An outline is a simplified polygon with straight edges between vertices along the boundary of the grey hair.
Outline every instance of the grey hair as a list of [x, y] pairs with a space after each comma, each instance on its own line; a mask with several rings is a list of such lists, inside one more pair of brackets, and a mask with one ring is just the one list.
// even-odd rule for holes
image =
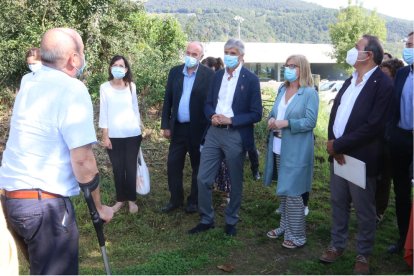
[[194, 43], [200, 46], [201, 50], [201, 56], [204, 56], [204, 47], [202, 43], [198, 41], [193, 41], [189, 43]]
[[244, 43], [241, 40], [232, 38], [225, 43], [224, 47], [225, 51], [226, 49], [235, 48], [238, 50], [241, 55], [244, 55], [245, 51]]
[[44, 62], [52, 64], [55, 64], [61, 60], [64, 60], [66, 54], [64, 50], [60, 48], [53, 48], [48, 50], [44, 49], [41, 48], [40, 51], [41, 57], [41, 61]]

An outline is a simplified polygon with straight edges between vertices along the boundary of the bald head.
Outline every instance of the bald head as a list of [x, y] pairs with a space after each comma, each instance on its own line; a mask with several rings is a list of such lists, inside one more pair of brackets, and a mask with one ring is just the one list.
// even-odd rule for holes
[[[188, 43], [186, 50], [186, 56], [189, 56], [198, 60], [198, 62], [201, 61], [202, 58], [204, 54], [204, 50], [203, 46], [200, 42], [196, 41], [195, 41]], [[193, 67], [195, 68], [197, 66], [193, 66], [192, 69]]]
[[68, 60], [73, 53], [83, 54], [83, 48], [84, 48], [82, 40], [80, 36], [75, 30], [67, 28], [56, 28], [48, 30], [42, 37], [40, 52], [41, 50], [41, 57], [42, 63], [59, 69], [65, 66]]

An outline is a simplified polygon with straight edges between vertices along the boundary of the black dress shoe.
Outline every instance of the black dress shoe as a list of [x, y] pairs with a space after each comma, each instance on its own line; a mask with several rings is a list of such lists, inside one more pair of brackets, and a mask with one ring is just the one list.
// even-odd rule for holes
[[210, 229], [213, 229], [215, 227], [214, 224], [215, 223], [207, 224], [199, 223], [197, 226], [188, 231], [188, 234], [194, 234], [206, 231]]
[[180, 205], [176, 205], [169, 202], [168, 204], [161, 208], [161, 212], [166, 213], [168, 213], [180, 207]]
[[191, 214], [189, 213], [194, 213], [198, 212], [198, 208], [196, 204], [188, 204], [185, 208], [185, 212]]
[[390, 245], [387, 250], [387, 253], [392, 254], [396, 254], [400, 253], [403, 249], [402, 243], [401, 242], [397, 242], [397, 243]]
[[236, 226], [234, 225], [226, 224], [225, 229], [225, 233], [230, 236], [236, 236], [237, 232]]

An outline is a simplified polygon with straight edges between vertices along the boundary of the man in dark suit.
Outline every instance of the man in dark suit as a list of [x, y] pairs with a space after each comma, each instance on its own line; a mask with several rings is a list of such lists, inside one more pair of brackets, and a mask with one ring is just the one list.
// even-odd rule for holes
[[403, 51], [403, 57], [408, 66], [403, 67], [397, 72], [394, 85], [395, 89], [392, 113], [393, 114], [390, 126], [390, 131], [387, 131], [389, 141], [392, 164], [392, 174], [394, 186], [396, 213], [399, 232], [399, 240], [388, 248], [388, 253], [398, 253], [403, 249], [409, 225], [412, 201], [411, 192], [411, 184], [410, 167], [412, 171], [413, 159], [413, 66], [414, 36], [412, 31], [408, 36], [405, 49]]
[[236, 224], [238, 220], [238, 212], [241, 204], [243, 177], [243, 167], [246, 150], [252, 149], [254, 139], [253, 135], [254, 123], [259, 122], [262, 116], [262, 106], [259, 81], [257, 76], [242, 66], [242, 62], [244, 54], [244, 45], [240, 40], [230, 39], [224, 45], [224, 61], [226, 68], [217, 72], [214, 77], [205, 105], [205, 115], [210, 122], [201, 154], [200, 167], [197, 179], [199, 192], [198, 200], [201, 222], [194, 228], [189, 230], [189, 234], [193, 234], [214, 228], [214, 211], [212, 205], [212, 192], [213, 184], [223, 158], [225, 158], [229, 173], [231, 185], [230, 201], [225, 210], [225, 219], [226, 223], [225, 232], [229, 235], [236, 235]]
[[190, 42], [187, 47], [186, 52], [185, 63], [172, 68], [169, 73], [165, 94], [162, 115], [161, 127], [164, 137], [170, 139], [170, 144], [167, 164], [168, 178], [168, 183], [170, 194], [170, 201], [162, 208], [162, 212], [169, 212], [180, 207], [183, 203], [184, 198], [183, 183], [183, 172], [186, 154], [189, 153], [192, 169], [192, 175], [191, 192], [187, 199], [187, 205], [185, 209], [186, 213], [192, 213], [197, 212], [198, 191], [197, 186], [197, 177], [200, 159], [200, 147], [202, 136], [206, 128], [208, 122], [203, 113], [205, 101], [214, 72], [210, 69], [200, 63], [204, 51], [201, 42]]
[[376, 176], [378, 172], [380, 157], [382, 150], [382, 139], [385, 126], [385, 119], [391, 102], [393, 87], [391, 79], [383, 73], [379, 67], [383, 57], [383, 49], [377, 37], [369, 35], [364, 35], [347, 54], [346, 62], [356, 69], [351, 77], [346, 80], [335, 98], [329, 120], [327, 150], [330, 156], [330, 162], [333, 158], [340, 165], [344, 165], [345, 161], [344, 154], [362, 161], [366, 163], [366, 185], [364, 189], [345, 179], [336, 175], [331, 164], [330, 184], [332, 215], [331, 240], [330, 245], [319, 259], [323, 262], [328, 263], [334, 262], [343, 254], [348, 236], [348, 227], [351, 205], [351, 201], [356, 212], [358, 224], [357, 245], [357, 255], [355, 263], [354, 272], [358, 274], [369, 274], [369, 256], [371, 255], [374, 243], [376, 224], [375, 194], [376, 184]]

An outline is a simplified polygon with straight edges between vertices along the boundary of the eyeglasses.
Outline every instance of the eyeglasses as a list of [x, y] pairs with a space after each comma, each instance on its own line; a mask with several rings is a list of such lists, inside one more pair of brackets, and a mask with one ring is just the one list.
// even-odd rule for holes
[[294, 64], [284, 64], [283, 67], [286, 68], [295, 69], [297, 66], [299, 69], [299, 66]]

